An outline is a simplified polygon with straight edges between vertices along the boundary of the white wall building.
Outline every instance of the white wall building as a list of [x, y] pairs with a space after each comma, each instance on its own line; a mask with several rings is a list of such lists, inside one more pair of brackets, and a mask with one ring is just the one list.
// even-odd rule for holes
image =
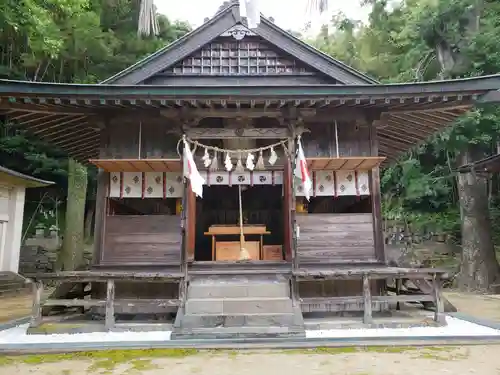
[[25, 197], [25, 192], [26, 188], [30, 188], [41, 187], [53, 184], [53, 182], [41, 180], [0, 166], [0, 272], [18, 272], [20, 255]]

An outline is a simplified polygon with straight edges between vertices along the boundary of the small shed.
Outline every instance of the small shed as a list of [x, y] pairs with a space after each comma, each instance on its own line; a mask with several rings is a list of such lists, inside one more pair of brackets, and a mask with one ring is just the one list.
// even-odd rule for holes
[[25, 192], [26, 188], [34, 188], [47, 186], [53, 184], [53, 182], [43, 180], [14, 171], [4, 167], [0, 166], [0, 272], [18, 272], [23, 222], [23, 218], [25, 199]]

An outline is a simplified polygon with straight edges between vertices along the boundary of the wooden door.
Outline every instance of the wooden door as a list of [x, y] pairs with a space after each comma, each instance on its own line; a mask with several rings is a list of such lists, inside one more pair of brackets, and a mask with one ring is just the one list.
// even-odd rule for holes
[[283, 245], [285, 253], [285, 258], [288, 262], [292, 260], [292, 217], [291, 213], [292, 207], [292, 181], [293, 175], [291, 169], [291, 165], [290, 160], [287, 160], [284, 165], [283, 182], [283, 211], [284, 241]]

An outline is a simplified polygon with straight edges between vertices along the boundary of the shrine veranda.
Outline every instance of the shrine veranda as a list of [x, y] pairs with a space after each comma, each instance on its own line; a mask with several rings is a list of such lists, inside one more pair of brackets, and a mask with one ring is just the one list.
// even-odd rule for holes
[[[82, 163], [98, 167], [94, 255], [90, 270], [28, 275], [35, 282], [32, 327], [41, 325], [43, 312], [55, 305], [78, 307], [102, 313], [106, 328], [113, 329], [116, 314], [166, 314], [203, 315], [193, 302], [188, 309], [193, 281], [216, 277], [246, 277], [246, 284], [258, 277], [280, 277], [294, 312], [361, 312], [363, 323], [370, 325], [374, 314], [390, 310], [393, 302], [434, 302], [436, 325], [444, 322], [441, 282], [446, 273], [442, 270], [389, 267], [385, 261], [380, 198], [380, 170], [413, 146], [435, 134], [478, 103], [497, 102], [500, 75], [433, 82], [382, 84], [305, 44], [263, 17], [257, 29], [247, 29], [234, 3], [189, 34], [99, 85], [57, 84], [0, 80], [0, 108], [5, 119], [15, 122]], [[185, 173], [185, 138], [204, 183], [202, 197], [196, 197]], [[312, 185], [307, 201], [302, 183], [294, 174], [299, 136]], [[388, 294], [389, 280], [417, 280], [426, 291], [416, 295]], [[43, 284], [53, 280], [69, 286], [56, 297], [41, 303]], [[91, 299], [67, 297], [73, 292], [91, 282]], [[240, 261], [242, 236], [249, 259]], [[213, 314], [226, 315], [226, 308]], [[239, 193], [241, 197], [241, 227], [240, 222]]]

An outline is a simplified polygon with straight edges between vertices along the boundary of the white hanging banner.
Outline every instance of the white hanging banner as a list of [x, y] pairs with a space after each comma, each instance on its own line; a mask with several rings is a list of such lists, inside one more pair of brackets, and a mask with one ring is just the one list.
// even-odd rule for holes
[[184, 154], [183, 152], [184, 160], [184, 176], [190, 180], [191, 188], [195, 195], [201, 198], [203, 191], [203, 186], [205, 183], [205, 181], [199, 172], [194, 161], [193, 156], [188, 143], [184, 137], [183, 141], [184, 145]]
[[240, 0], [240, 17], [247, 17], [247, 24], [248, 28], [253, 29], [257, 28], [260, 23], [260, 11], [259, 0]]
[[300, 179], [302, 184], [305, 197], [309, 202], [310, 199], [310, 192], [312, 188], [312, 183], [307, 167], [307, 162], [303, 150], [301, 143], [300, 135], [297, 140], [297, 144], [298, 148], [295, 168], [294, 175]]

